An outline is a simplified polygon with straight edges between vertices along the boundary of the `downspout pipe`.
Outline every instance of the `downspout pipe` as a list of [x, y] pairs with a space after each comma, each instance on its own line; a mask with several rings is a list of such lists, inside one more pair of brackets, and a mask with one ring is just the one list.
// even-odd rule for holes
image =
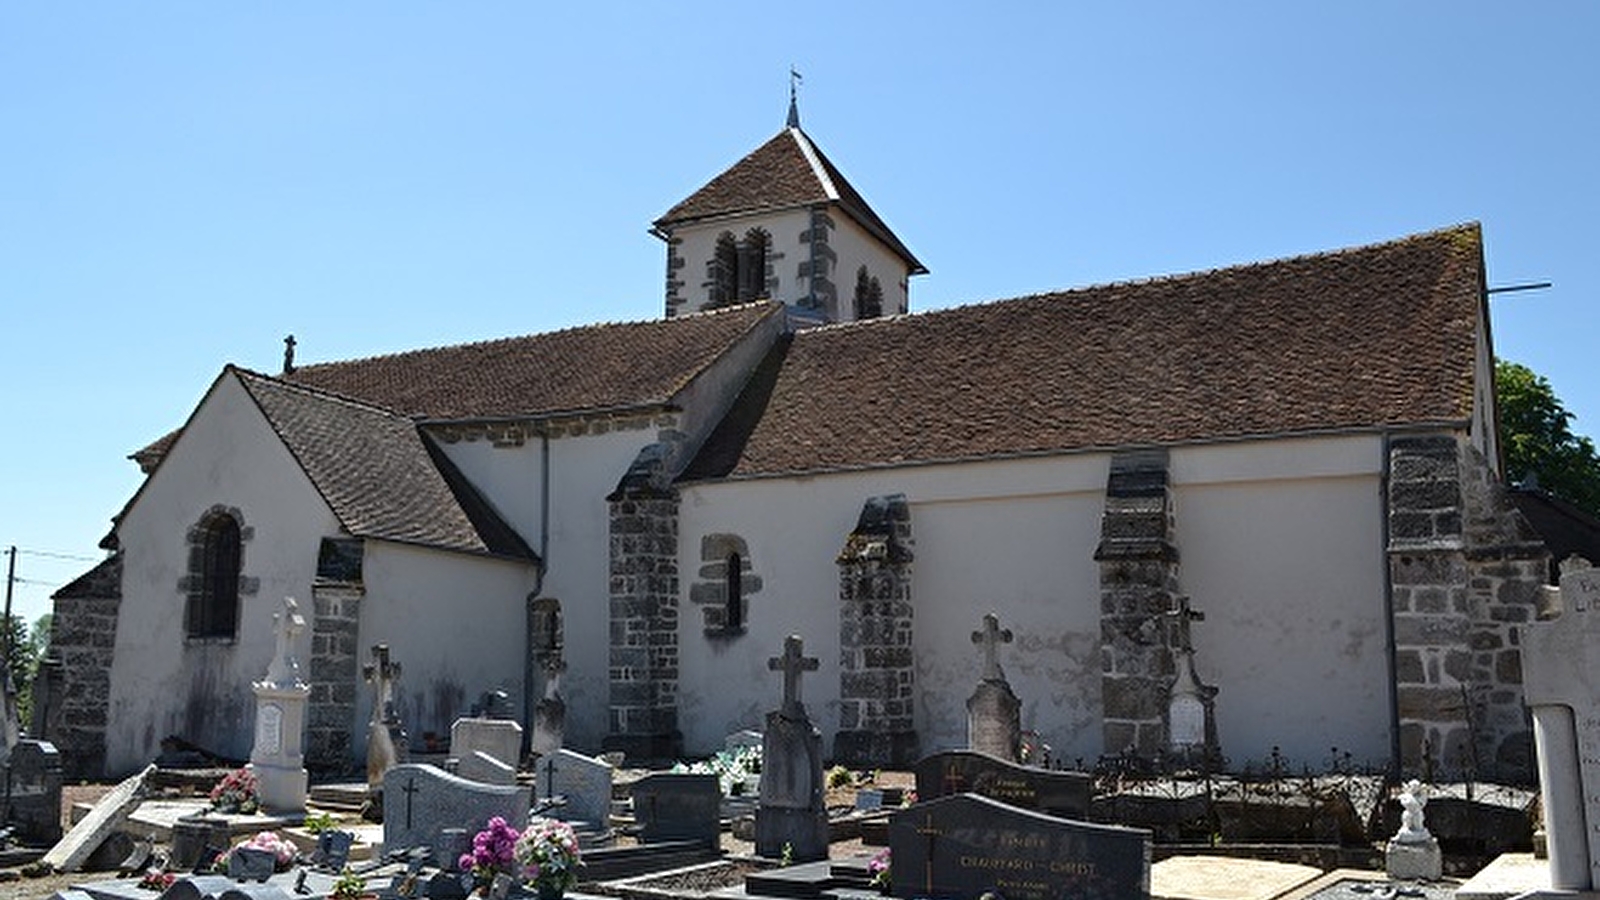
[[1392, 461], [1392, 432], [1386, 429], [1383, 433], [1380, 484], [1380, 514], [1383, 520], [1379, 532], [1383, 539], [1383, 562], [1382, 569], [1385, 651], [1387, 674], [1387, 692], [1389, 719], [1390, 757], [1387, 776], [1390, 784], [1399, 784], [1402, 772], [1402, 751], [1397, 673], [1397, 637], [1396, 633], [1390, 526], [1390, 489]]
[[531, 741], [536, 711], [535, 687], [537, 675], [532, 642], [534, 627], [534, 602], [542, 596], [545, 577], [549, 567], [550, 495], [550, 442], [548, 428], [541, 426], [539, 430], [540, 444], [540, 478], [539, 547], [534, 587], [525, 600], [525, 644], [523, 678], [523, 690], [525, 709], [523, 736], [521, 752], [525, 757], [531, 750]]

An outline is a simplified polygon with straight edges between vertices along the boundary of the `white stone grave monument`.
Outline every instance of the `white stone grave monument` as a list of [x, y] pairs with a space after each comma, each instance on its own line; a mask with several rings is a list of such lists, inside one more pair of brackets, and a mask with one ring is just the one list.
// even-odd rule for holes
[[1600, 883], [1600, 570], [1576, 556], [1562, 564], [1560, 589], [1550, 589], [1540, 620], [1526, 625], [1521, 639], [1525, 702], [1532, 711], [1549, 858], [1551, 887], [1558, 890], [1588, 890]]
[[305, 630], [306, 624], [293, 598], [285, 597], [282, 611], [273, 616], [277, 642], [276, 651], [264, 680], [253, 685], [256, 702], [255, 736], [250, 765], [258, 780], [260, 806], [271, 813], [304, 812], [309, 778], [303, 762], [305, 712], [311, 688], [302, 678], [294, 647], [297, 636]]

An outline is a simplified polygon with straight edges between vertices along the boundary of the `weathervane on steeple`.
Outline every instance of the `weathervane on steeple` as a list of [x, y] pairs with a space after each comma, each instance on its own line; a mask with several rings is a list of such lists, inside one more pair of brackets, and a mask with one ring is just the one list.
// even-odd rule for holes
[[790, 103], [788, 112], [787, 123], [787, 128], [800, 128], [800, 123], [797, 102], [797, 85], [803, 81], [801, 74], [791, 65], [790, 74]]

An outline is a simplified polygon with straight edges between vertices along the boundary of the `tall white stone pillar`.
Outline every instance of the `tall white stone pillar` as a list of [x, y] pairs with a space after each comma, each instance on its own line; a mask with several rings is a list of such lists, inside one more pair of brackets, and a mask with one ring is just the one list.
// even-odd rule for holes
[[305, 619], [298, 614], [296, 601], [286, 597], [283, 610], [273, 616], [278, 648], [264, 680], [253, 685], [256, 701], [256, 726], [250, 766], [258, 781], [260, 806], [266, 811], [276, 813], [304, 812], [306, 803], [308, 778], [303, 759], [305, 716], [310, 687], [301, 677], [299, 665], [293, 651], [296, 637], [305, 630]]

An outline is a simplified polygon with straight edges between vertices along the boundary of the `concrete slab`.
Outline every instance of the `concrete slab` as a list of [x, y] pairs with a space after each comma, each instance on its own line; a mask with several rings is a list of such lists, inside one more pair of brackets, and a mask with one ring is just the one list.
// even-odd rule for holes
[[[1537, 859], [1530, 853], [1507, 853], [1498, 857], [1461, 886], [1457, 892], [1457, 900], [1505, 900], [1535, 891], [1550, 891], [1549, 861], [1545, 859]], [[1551, 895], [1572, 897], [1581, 896], [1573, 893]]]
[[[370, 861], [374, 856], [374, 848], [381, 845], [383, 837], [383, 826], [379, 824], [360, 822], [358, 823], [340, 823], [335, 826], [336, 830], [350, 832], [355, 835], [355, 841], [350, 848], [349, 859], [353, 862]], [[301, 827], [283, 829], [282, 833], [304, 853], [309, 854], [316, 849], [318, 837]]]
[[127, 830], [141, 837], [153, 833], [158, 841], [171, 841], [173, 824], [183, 816], [203, 815], [209, 818], [227, 819], [230, 831], [233, 836], [251, 835], [264, 830], [279, 830], [300, 824], [304, 818], [304, 813], [280, 815], [261, 813], [247, 815], [217, 813], [211, 810], [209, 802], [201, 798], [144, 800], [128, 817]]
[[1154, 863], [1151, 870], [1151, 900], [1272, 900], [1321, 876], [1322, 870], [1311, 866], [1237, 858], [1202, 856], [1178, 856]]

